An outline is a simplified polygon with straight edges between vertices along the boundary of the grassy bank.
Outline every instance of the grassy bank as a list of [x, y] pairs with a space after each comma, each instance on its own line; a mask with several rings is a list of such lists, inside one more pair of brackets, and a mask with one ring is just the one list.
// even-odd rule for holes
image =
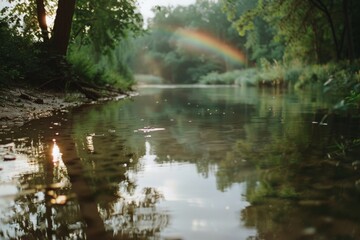
[[0, 47], [0, 85], [7, 86], [26, 86], [36, 90], [65, 92], [79, 92], [86, 95], [90, 99], [95, 100], [102, 97], [108, 97], [109, 95], [120, 94], [130, 89], [134, 83], [134, 79], [128, 67], [124, 62], [116, 58], [116, 54], [112, 52], [95, 54], [92, 48], [88, 45], [81, 45], [74, 43], [69, 48], [66, 56], [57, 54], [49, 47], [49, 43], [40, 41], [33, 36], [24, 35], [16, 31], [4, 20], [0, 18], [0, 42], [2, 43]]
[[210, 73], [200, 78], [199, 83], [204, 84], [226, 84], [242, 86], [276, 87], [302, 89], [314, 86], [318, 86], [322, 87], [324, 92], [328, 94], [335, 95], [339, 98], [339, 103], [333, 108], [338, 109], [355, 109], [360, 110], [360, 59], [352, 63], [346, 62], [310, 65], [304, 65], [299, 62], [288, 64], [281, 64], [275, 61], [273, 63], [263, 60], [259, 67], [233, 71], [220, 74], [215, 72]]

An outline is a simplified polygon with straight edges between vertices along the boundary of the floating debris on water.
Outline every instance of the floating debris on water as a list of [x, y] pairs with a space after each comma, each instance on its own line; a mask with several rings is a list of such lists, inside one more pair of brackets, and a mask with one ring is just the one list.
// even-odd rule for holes
[[16, 160], [16, 156], [13, 154], [5, 154], [4, 157], [4, 161], [11, 161]]
[[315, 234], [316, 232], [316, 228], [312, 227], [307, 227], [309, 228], [305, 228], [302, 233], [304, 234], [302, 235], [310, 236]]
[[12, 142], [11, 143], [0, 145], [0, 155], [2, 155], [4, 161], [11, 161], [16, 160], [15, 149], [15, 144], [16, 143]]
[[145, 128], [141, 128], [137, 130], [134, 130], [134, 132], [142, 132], [146, 133], [150, 132], [161, 131], [165, 130], [165, 128], [159, 128], [147, 127], [143, 127]]

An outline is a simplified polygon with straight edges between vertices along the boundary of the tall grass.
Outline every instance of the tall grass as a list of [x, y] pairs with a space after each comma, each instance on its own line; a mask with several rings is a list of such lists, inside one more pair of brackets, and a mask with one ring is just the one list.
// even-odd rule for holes
[[274, 63], [270, 63], [269, 61], [265, 59], [261, 59], [260, 63], [259, 74], [260, 81], [259, 84], [262, 85], [271, 85], [275, 86], [282, 85], [284, 84], [285, 74], [285, 70], [283, 66], [275, 60]]
[[323, 87], [325, 93], [334, 94], [338, 95], [344, 101], [337, 107], [346, 106], [356, 106], [358, 109], [360, 105], [360, 59], [352, 63], [345, 61], [336, 63], [332, 63], [312, 65], [304, 65], [303, 63], [295, 61], [287, 64], [281, 64], [277, 61], [272, 62], [263, 59], [258, 67], [233, 71], [222, 73], [212, 72], [200, 78], [199, 83], [204, 84], [221, 84], [245, 86], [258, 86], [281, 87], [286, 87], [290, 86], [296, 89], [301, 89], [315, 85]]
[[78, 51], [76, 52], [71, 52], [68, 56], [68, 60], [72, 65], [72, 70], [75, 76], [78, 76], [79, 78], [97, 85], [103, 86], [108, 84], [121, 89], [126, 90], [130, 89], [134, 82], [133, 76], [126, 66], [122, 66], [119, 62], [115, 67], [111, 66], [107, 66], [105, 62], [96, 63], [91, 59], [86, 51]]
[[258, 78], [256, 69], [244, 69], [242, 70], [237, 70], [231, 71], [224, 73], [212, 72], [208, 74], [201, 77], [199, 81], [200, 84], [209, 84], [207, 85], [217, 84], [230, 85], [253, 86], [257, 84]]

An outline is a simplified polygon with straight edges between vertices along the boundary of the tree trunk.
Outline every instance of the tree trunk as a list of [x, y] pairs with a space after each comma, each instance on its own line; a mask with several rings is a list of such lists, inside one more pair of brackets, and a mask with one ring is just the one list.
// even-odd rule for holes
[[49, 39], [47, 22], [46, 21], [46, 13], [45, 9], [44, 0], [36, 0], [37, 13], [37, 17], [40, 29], [41, 29], [41, 31], [44, 42], [47, 42]]
[[317, 8], [324, 13], [327, 19], [330, 26], [332, 36], [334, 44], [334, 46], [336, 50], [336, 56], [337, 60], [340, 60], [340, 49], [337, 38], [335, 28], [331, 14], [325, 4], [320, 0], [310, 0], [311, 3]]
[[54, 25], [53, 34], [51, 41], [51, 47], [57, 54], [61, 55], [66, 56], [68, 46], [70, 38], [70, 34], [71, 30], [72, 20], [75, 8], [75, 0], [58, 0], [58, 6]]
[[347, 48], [346, 47], [347, 52], [347, 56], [350, 61], [353, 61], [354, 59], [354, 47], [352, 29], [351, 17], [349, 11], [350, 10], [351, 12], [351, 8], [349, 5], [349, 0], [343, 0], [343, 4], [344, 22], [344, 27], [346, 32]]
[[317, 23], [312, 23], [312, 30], [314, 34], [313, 43], [314, 52], [315, 62], [319, 62], [319, 59], [320, 53], [318, 41], [318, 28], [316, 24]]

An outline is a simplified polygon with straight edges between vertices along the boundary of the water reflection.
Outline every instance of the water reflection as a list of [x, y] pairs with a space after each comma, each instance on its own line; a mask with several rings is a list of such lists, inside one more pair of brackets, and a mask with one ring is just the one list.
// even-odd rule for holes
[[[12, 198], [2, 198], [1, 212], [0, 237], [6, 239], [34, 239], [45, 238], [50, 239], [54, 236], [64, 236], [64, 233], [79, 237], [83, 236], [81, 228], [74, 228], [79, 222], [74, 216], [77, 211], [74, 204], [66, 204], [68, 192], [69, 182], [65, 167], [61, 161], [60, 151], [55, 142], [51, 145], [36, 138], [18, 138], [14, 137], [17, 156], [16, 161], [0, 163], [4, 167], [4, 171], [0, 173], [2, 177], [0, 181], [0, 186], [7, 186], [6, 191], [9, 192], [9, 183], [16, 187], [17, 191], [12, 193]], [[5, 168], [7, 163], [16, 164], [19, 168], [13, 166], [10, 168]], [[7, 175], [9, 178], [2, 178]], [[55, 163], [51, 161], [55, 159]], [[67, 218], [63, 218], [66, 214]]]
[[95, 151], [93, 140], [93, 136], [94, 138], [95, 134], [88, 134], [90, 135], [86, 136], [86, 145], [87, 149], [90, 153], [94, 153]]
[[131, 239], [328, 239], [359, 239], [359, 206], [360, 194], [355, 185], [358, 178], [350, 160], [344, 158], [338, 165], [326, 155], [325, 147], [336, 136], [330, 120], [327, 125], [311, 124], [322, 121], [315, 110], [329, 106], [320, 95], [307, 96], [302, 93], [291, 93], [275, 90], [262, 90], [238, 88], [180, 88], [164, 89], [141, 89], [141, 95], [134, 99], [84, 107], [70, 115], [62, 115], [25, 125], [19, 132], [0, 135], [0, 141], [15, 142], [16, 161], [8, 162], [0, 161], [0, 234], [0, 238], [47, 239], [56, 238], [94, 239], [98, 238]]
[[[138, 186], [130, 191], [127, 185], [136, 181], [129, 176], [129, 182], [120, 182], [117, 194], [119, 198], [107, 208], [101, 208], [100, 213], [108, 230], [112, 231], [115, 236], [119, 235], [121, 236], [125, 235], [134, 238], [146, 238], [156, 235], [168, 225], [169, 219], [168, 213], [157, 208], [157, 204], [164, 198], [161, 192], [154, 188]], [[156, 159], [156, 155], [152, 153], [150, 144], [147, 140], [145, 143], [145, 155], [139, 158], [139, 161], [152, 161]], [[129, 163], [132, 163], [132, 159], [130, 159]]]
[[61, 153], [59, 148], [57, 144], [56, 145], [56, 141], [57, 140], [53, 139], [53, 145], [52, 152], [53, 160], [52, 160], [54, 164], [58, 163], [58, 162], [62, 161], [62, 153]]

